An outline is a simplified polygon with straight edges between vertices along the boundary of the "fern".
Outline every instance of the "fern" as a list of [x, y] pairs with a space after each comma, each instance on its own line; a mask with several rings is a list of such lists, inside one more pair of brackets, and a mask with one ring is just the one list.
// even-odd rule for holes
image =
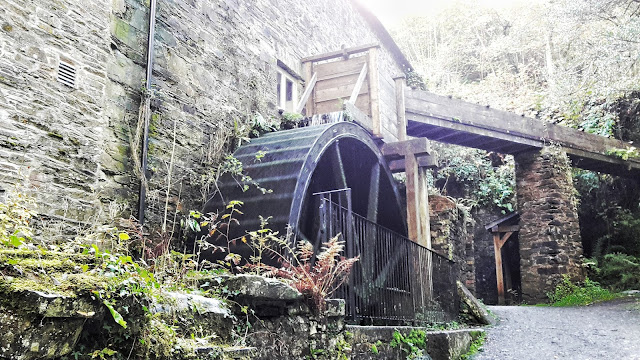
[[344, 241], [339, 240], [339, 235], [324, 243], [314, 262], [313, 256], [315, 252], [313, 246], [307, 241], [299, 241], [296, 247], [292, 248], [286, 239], [274, 237], [268, 237], [270, 241], [265, 244], [263, 234], [251, 234], [252, 238], [251, 244], [255, 247], [260, 247], [261, 253], [267, 252], [273, 255], [280, 263], [279, 267], [264, 264], [260, 259], [253, 259], [258, 261], [247, 265], [248, 268], [269, 277], [274, 277], [286, 280], [296, 289], [311, 300], [317, 310], [324, 311], [326, 306], [326, 299], [332, 295], [347, 279], [354, 264], [358, 261], [359, 257], [348, 259], [340, 255], [344, 250]]

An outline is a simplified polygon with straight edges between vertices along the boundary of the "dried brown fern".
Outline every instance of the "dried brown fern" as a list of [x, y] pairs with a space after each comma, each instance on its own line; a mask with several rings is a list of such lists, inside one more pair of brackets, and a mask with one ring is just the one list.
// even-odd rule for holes
[[265, 249], [272, 254], [280, 262], [280, 267], [276, 267], [259, 262], [247, 265], [248, 269], [255, 270], [265, 276], [280, 278], [288, 281], [295, 288], [310, 299], [319, 311], [323, 311], [326, 306], [325, 300], [335, 292], [347, 279], [353, 266], [360, 259], [357, 257], [348, 259], [340, 255], [344, 249], [344, 241], [339, 240], [339, 235], [323, 244], [321, 251], [313, 262], [314, 248], [308, 241], [299, 241], [295, 249], [291, 248], [286, 240], [281, 238]]

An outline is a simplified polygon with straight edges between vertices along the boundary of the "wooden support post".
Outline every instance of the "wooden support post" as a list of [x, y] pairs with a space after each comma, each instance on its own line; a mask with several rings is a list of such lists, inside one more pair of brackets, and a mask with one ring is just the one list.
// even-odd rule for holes
[[395, 159], [397, 161], [401, 160], [401, 165], [406, 175], [407, 218], [409, 237], [411, 240], [427, 247], [431, 246], [430, 237], [429, 210], [428, 204], [427, 171], [421, 164], [430, 165], [429, 161], [420, 161], [430, 156], [431, 151], [428, 140], [424, 138], [417, 138], [415, 139], [383, 144], [381, 150], [387, 160]]
[[502, 306], [505, 302], [504, 287], [503, 275], [502, 262], [501, 248], [499, 243], [500, 239], [499, 233], [493, 233], [494, 245], [494, 250], [497, 282], [498, 302]]
[[407, 133], [406, 129], [407, 125], [406, 117], [405, 104], [405, 94], [406, 78], [403, 74], [402, 76], [394, 78], [395, 82], [396, 100], [397, 126], [397, 133], [398, 141], [403, 141], [407, 139]]
[[428, 185], [427, 168], [422, 167], [418, 167], [418, 196], [420, 213], [419, 214], [420, 235], [421, 237], [419, 243], [431, 249], [430, 224], [430, 219], [428, 197]]
[[[305, 80], [307, 83], [307, 87], [312, 82], [314, 78], [318, 78], [314, 76], [313, 67], [313, 61], [303, 62], [303, 71]], [[314, 86], [311, 90], [310, 94], [308, 95], [308, 99], [306, 103], [306, 116], [310, 116], [314, 115], [315, 111], [314, 103], [315, 93], [315, 82]]]
[[[507, 231], [501, 237], [499, 232], [493, 232], [494, 246], [494, 250], [496, 270], [497, 285], [498, 299], [499, 304], [502, 305], [505, 303], [504, 285], [503, 269], [502, 262], [502, 255], [501, 250], [504, 245], [514, 232], [512, 231]], [[519, 228], [519, 227], [515, 226], [509, 228]]]
[[405, 161], [406, 187], [408, 236], [411, 240], [420, 244], [421, 236], [421, 228], [418, 222], [419, 215], [421, 212], [419, 209], [419, 193], [418, 189], [419, 179], [419, 170], [416, 158], [414, 154], [405, 154]]
[[368, 57], [369, 91], [370, 99], [371, 115], [373, 126], [373, 136], [381, 136], [380, 102], [379, 93], [379, 80], [378, 57], [378, 47], [369, 48]]

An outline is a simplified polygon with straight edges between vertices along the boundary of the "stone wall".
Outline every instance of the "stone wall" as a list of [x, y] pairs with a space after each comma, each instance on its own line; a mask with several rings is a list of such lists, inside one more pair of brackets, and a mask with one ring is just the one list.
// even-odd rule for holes
[[522, 153], [516, 156], [516, 178], [518, 210], [521, 214], [519, 239], [520, 244], [522, 299], [527, 302], [541, 302], [546, 300], [546, 293], [554, 290], [556, 284], [566, 275], [574, 279], [581, 279], [583, 275], [581, 266], [582, 250], [577, 212], [569, 160], [565, 153], [550, 147], [537, 152]]
[[439, 253], [444, 255], [455, 261], [456, 275], [456, 279], [460, 281], [469, 289], [475, 293], [475, 267], [474, 252], [473, 229], [474, 223], [471, 217], [462, 210], [458, 206], [451, 198], [442, 196], [430, 195], [429, 200], [430, 222], [432, 249]]
[[[0, 178], [0, 188], [7, 191], [14, 184], [23, 184], [33, 190], [44, 214], [53, 221], [72, 221], [84, 228], [116, 216], [136, 215], [138, 180], [132, 170], [130, 143], [136, 128], [144, 78], [149, 9], [147, 0], [63, 0], [52, 2], [34, 2], [30, 0], [7, 0], [0, 9]], [[177, 209], [198, 209], [206, 196], [212, 166], [218, 163], [236, 123], [244, 124], [258, 112], [267, 117], [275, 114], [277, 59], [300, 74], [299, 58], [379, 41], [349, 0], [297, 1], [256, 0], [251, 2], [232, 0], [186, 2], [170, 0], [159, 0], [158, 4], [149, 157], [150, 186], [148, 208], [150, 223], [160, 224], [168, 193], [170, 215]], [[394, 137], [395, 96], [392, 77], [402, 73], [384, 46], [380, 63], [381, 113], [385, 136]], [[69, 87], [57, 82], [58, 67], [61, 60], [76, 68], [75, 86]]]

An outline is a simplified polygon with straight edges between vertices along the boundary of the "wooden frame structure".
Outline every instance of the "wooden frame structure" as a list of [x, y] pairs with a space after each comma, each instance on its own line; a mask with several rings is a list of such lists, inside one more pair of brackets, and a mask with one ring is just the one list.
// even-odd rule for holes
[[502, 254], [502, 249], [511, 237], [520, 230], [520, 225], [505, 225], [519, 220], [519, 214], [515, 212], [505, 217], [486, 225], [485, 228], [493, 234], [493, 239], [496, 275], [496, 282], [498, 297], [498, 303], [502, 306], [505, 302], [505, 289], [504, 274]]
[[301, 59], [304, 75], [307, 85], [297, 108], [301, 111], [306, 108], [306, 116], [342, 111], [348, 103], [354, 105], [358, 110], [371, 119], [371, 126], [370, 130], [375, 137], [381, 137], [379, 86], [378, 55], [379, 43], [375, 43], [366, 45], [344, 49], [333, 52]]

